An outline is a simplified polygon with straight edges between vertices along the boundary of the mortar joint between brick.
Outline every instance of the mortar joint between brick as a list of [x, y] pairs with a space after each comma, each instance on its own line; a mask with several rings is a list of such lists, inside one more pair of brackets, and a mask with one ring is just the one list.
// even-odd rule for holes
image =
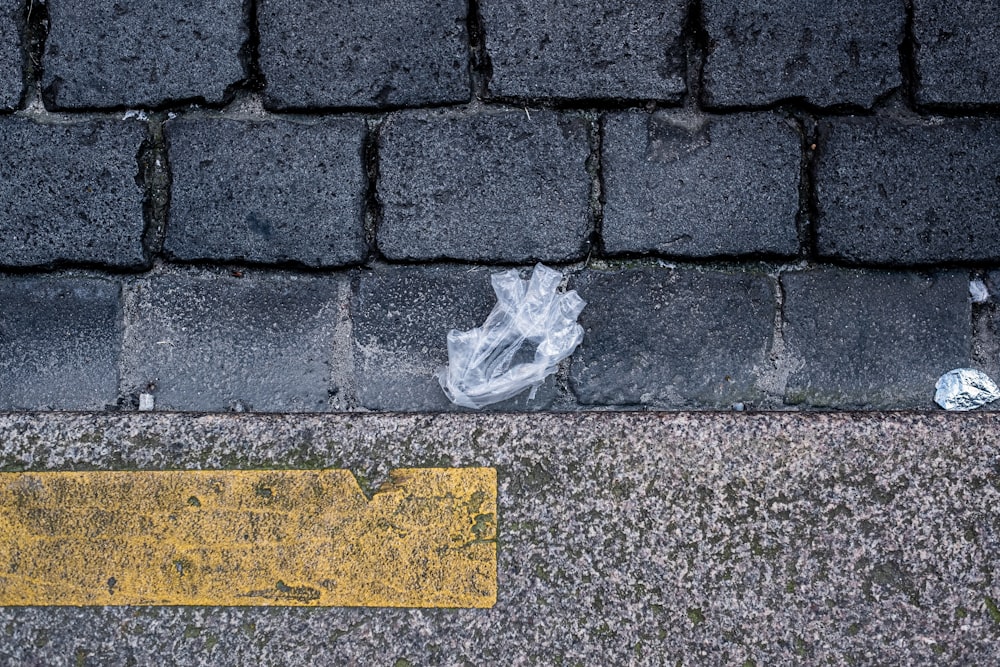
[[266, 81], [260, 66], [260, 34], [259, 30], [257, 0], [244, 0], [244, 21], [247, 32], [247, 38], [241, 46], [239, 55], [244, 71], [244, 78], [227, 89], [226, 99], [242, 94], [262, 93], [266, 86]]
[[819, 207], [817, 181], [819, 152], [821, 148], [818, 127], [818, 119], [811, 115], [797, 116], [796, 121], [800, 126], [802, 153], [800, 170], [799, 209], [797, 216], [797, 228], [800, 247], [800, 257], [809, 260], [816, 260], [818, 253], [817, 228], [819, 216]]
[[684, 106], [689, 109], [700, 109], [702, 105], [703, 77], [705, 61], [709, 46], [709, 36], [705, 27], [702, 0], [689, 0], [682, 37], [685, 47], [686, 68], [685, 75], [687, 91], [684, 100]]
[[910, 109], [917, 110], [916, 95], [920, 80], [916, 57], [918, 46], [915, 36], [914, 27], [915, 8], [913, 0], [904, 0], [905, 9], [903, 31], [903, 38], [899, 46], [900, 72], [903, 96]]
[[45, 2], [41, 0], [25, 0], [21, 28], [22, 72], [22, 96], [20, 109], [44, 109], [41, 90], [42, 60], [49, 29], [49, 13]]
[[486, 45], [486, 37], [485, 23], [481, 13], [480, 0], [469, 0], [466, 19], [467, 23], [467, 34], [469, 42], [469, 66], [471, 91], [474, 99], [484, 99], [490, 97], [489, 88], [493, 73], [492, 63]]
[[137, 183], [143, 188], [143, 213], [144, 221], [143, 246], [150, 263], [162, 254], [169, 214], [171, 179], [168, 151], [164, 129], [165, 115], [155, 113], [150, 115], [146, 123], [147, 135], [140, 147], [137, 156], [138, 173], [136, 179]]
[[589, 152], [586, 162], [586, 169], [590, 179], [590, 191], [589, 195], [590, 213], [590, 232], [586, 241], [587, 255], [585, 263], [589, 263], [591, 257], [596, 254], [599, 258], [604, 256], [603, 229], [604, 207], [606, 203], [606, 198], [603, 171], [604, 119], [602, 113], [597, 113], [590, 120], [588, 137], [589, 141]]
[[366, 133], [363, 141], [362, 156], [365, 179], [365, 188], [361, 215], [365, 238], [368, 248], [366, 264], [382, 259], [378, 244], [378, 232], [383, 218], [383, 207], [378, 190], [380, 174], [380, 144], [384, 118], [366, 120]]

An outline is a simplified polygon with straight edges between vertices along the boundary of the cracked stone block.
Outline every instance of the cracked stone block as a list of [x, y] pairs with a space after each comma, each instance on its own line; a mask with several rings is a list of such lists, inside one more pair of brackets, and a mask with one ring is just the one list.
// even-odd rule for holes
[[463, 0], [444, 0], [432, 3], [419, 0], [346, 0], [334, 3], [317, 0], [259, 0], [257, 5], [260, 37], [260, 65], [267, 83], [265, 94], [267, 106], [276, 109], [339, 107], [371, 108], [409, 106], [469, 101], [471, 94], [466, 16], [469, 5]]
[[239, 277], [224, 273], [182, 273], [157, 275], [138, 281], [127, 294], [123, 387], [129, 394], [151, 393], [157, 410], [205, 411], [320, 412], [329, 410], [331, 397], [341, 389], [334, 383], [332, 367], [340, 356], [350, 353], [339, 344], [338, 324], [343, 307], [340, 299], [342, 279], [320, 276], [261, 274], [248, 270]]
[[784, 273], [781, 278], [784, 289], [784, 336], [788, 348], [790, 372], [785, 403], [807, 407], [883, 409], [917, 408], [933, 410], [934, 385], [942, 373], [969, 365], [971, 344], [969, 283], [968, 272], [948, 271], [934, 273], [894, 272], [828, 268]]
[[497, 97], [576, 99], [649, 99], [677, 101], [685, 94], [686, 57], [682, 34], [688, 3], [684, 0], [670, 0], [653, 3], [630, 0], [599, 0], [595, 2], [575, 3], [556, 0], [481, 0], [480, 9], [485, 31], [485, 44], [492, 70], [489, 92]]
[[378, 230], [378, 247], [387, 258], [401, 260], [425, 260], [445, 258], [473, 261], [523, 263], [535, 260], [555, 262], [582, 258], [590, 231], [590, 176], [587, 171], [590, 123], [582, 114], [539, 111], [528, 114], [521, 110], [491, 110], [484, 112], [407, 113], [388, 120], [381, 137], [379, 194], [384, 216]]
[[66, 276], [0, 276], [0, 410], [103, 410], [118, 403], [118, 364], [121, 342], [119, 285], [113, 280]]
[[[355, 288], [352, 309], [358, 401], [362, 407], [375, 410], [426, 411], [467, 410], [450, 403], [438, 382], [437, 373], [448, 365], [447, 334], [450, 329], [468, 330], [482, 325], [496, 302], [488, 269], [444, 265], [427, 267], [386, 267], [363, 272]], [[556, 393], [554, 377], [550, 376], [530, 401], [526, 392], [514, 398], [489, 406], [486, 410], [531, 410], [546, 409], [552, 405]]]
[[0, 118], [0, 154], [10, 157], [0, 162], [0, 265], [25, 267], [67, 262], [82, 264], [132, 268], [144, 266], [147, 262], [142, 240], [145, 225], [143, 214], [143, 187], [136, 182], [140, 170], [137, 155], [146, 136], [146, 125], [140, 122], [84, 120], [77, 122], [52, 121], [41, 123], [24, 117], [9, 116]]
[[821, 122], [816, 186], [820, 213], [817, 223], [817, 243], [819, 255], [860, 264], [927, 264], [945, 262], [995, 262], [1000, 259], [1000, 179], [1000, 121], [985, 119], [945, 119], [903, 122], [880, 118], [838, 118]]
[[799, 98], [810, 104], [826, 107], [847, 104], [870, 108], [879, 97], [902, 85], [898, 48], [903, 40], [905, 17], [904, 1], [868, 2], [864, 0], [818, 3], [806, 3], [795, 0], [763, 0], [749, 4], [738, 0], [702, 0], [703, 16], [709, 42], [703, 77], [705, 101], [711, 107], [749, 106], [767, 105], [783, 100]]
[[914, 0], [914, 14], [913, 25], [916, 65], [919, 80], [915, 97], [919, 104], [944, 106], [996, 104], [1000, 103], [1000, 43], [997, 38], [1000, 33], [1000, 3], [977, 0]]
[[610, 253], [659, 253], [672, 256], [710, 257], [755, 254], [791, 256], [799, 251], [796, 222], [799, 205], [799, 180], [801, 157], [801, 137], [793, 121], [771, 114], [741, 114], [730, 116], [708, 116], [683, 112], [631, 113], [609, 114], [604, 121], [602, 158], [605, 202], [602, 232], [605, 249]]
[[0, 109], [13, 109], [17, 107], [20, 101], [23, 87], [22, 74], [22, 57], [20, 35], [20, 28], [24, 11], [24, 2], [13, 0], [3, 0], [0, 4]]
[[142, 3], [111, 0], [47, 0], [50, 26], [43, 56], [43, 94], [47, 104], [56, 108], [110, 108], [155, 106], [182, 100], [202, 100], [208, 103], [221, 103], [227, 98], [227, 90], [247, 76], [239, 53], [249, 36], [242, 0], [148, 0]]
[[570, 383], [579, 401], [584, 405], [643, 406], [666, 408], [729, 408], [736, 402], [756, 403], [766, 398], [760, 380], [767, 371], [775, 321], [775, 291], [772, 279], [760, 274], [646, 268], [611, 271], [585, 271], [570, 282], [588, 304], [579, 319], [586, 332], [582, 343], [571, 359]]
[[294, 263], [312, 267], [329, 267], [362, 262], [367, 252], [363, 216], [366, 181], [363, 159], [364, 121], [356, 118], [333, 118], [311, 123], [291, 120], [247, 121], [215, 118], [170, 121], [166, 126], [172, 181], [165, 250], [180, 260], [245, 261], [255, 263]]

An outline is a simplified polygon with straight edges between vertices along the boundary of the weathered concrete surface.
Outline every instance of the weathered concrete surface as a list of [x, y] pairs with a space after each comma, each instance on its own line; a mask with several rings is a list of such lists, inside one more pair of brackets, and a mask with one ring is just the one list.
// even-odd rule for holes
[[395, 466], [491, 466], [498, 468], [499, 598], [490, 610], [127, 608], [0, 608], [0, 661], [10, 664], [157, 664], [166, 654], [176, 664], [671, 664], [995, 664], [1000, 658], [1000, 586], [995, 578], [1000, 556], [1000, 414], [682, 414], [273, 416], [62, 414], [0, 416], [0, 464], [5, 469], [292, 467], [348, 466], [370, 488]]

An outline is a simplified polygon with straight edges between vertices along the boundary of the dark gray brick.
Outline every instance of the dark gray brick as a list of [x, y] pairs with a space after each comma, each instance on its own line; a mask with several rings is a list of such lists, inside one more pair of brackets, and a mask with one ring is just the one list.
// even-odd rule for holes
[[592, 405], [645, 405], [669, 408], [729, 407], [735, 402], [755, 402], [765, 398], [757, 380], [767, 364], [775, 318], [775, 291], [771, 279], [761, 275], [644, 268], [611, 272], [585, 272], [570, 283], [588, 303], [579, 320], [586, 330], [583, 342], [572, 358], [571, 385], [581, 403]]
[[402, 115], [389, 121], [381, 138], [379, 195], [383, 204], [383, 220], [378, 231], [378, 248], [391, 259], [423, 259], [446, 258], [479, 261], [524, 262], [534, 260], [561, 261], [581, 257], [588, 234], [590, 178], [587, 172], [589, 122], [579, 114], [538, 111], [530, 114], [521, 110], [466, 113], [423, 113]]
[[809, 103], [821, 106], [848, 104], [870, 107], [878, 97], [901, 85], [900, 65], [898, 49], [902, 41], [905, 12], [903, 0], [853, 0], [817, 3], [794, 0], [764, 0], [748, 3], [732, 0], [703, 0], [704, 22], [710, 40], [704, 71], [705, 101], [712, 106], [764, 105], [788, 98], [802, 98]]
[[942, 373], [968, 365], [971, 345], [969, 283], [966, 272], [945, 272], [933, 274], [869, 271], [828, 268], [784, 274], [784, 335], [793, 368], [788, 380], [786, 402], [795, 405], [839, 408], [933, 408], [934, 385]]
[[200, 98], [211, 104], [226, 99], [226, 88], [245, 78], [239, 51], [248, 37], [243, 0], [151, 0], [139, 3], [110, 0], [48, 0], [50, 27], [44, 53], [42, 85], [47, 104], [61, 108], [99, 108], [158, 105], [168, 101]]
[[254, 122], [223, 119], [178, 120], [167, 125], [172, 175], [171, 203], [164, 249], [174, 257], [185, 260], [210, 259], [268, 263], [294, 262], [314, 267], [333, 266], [362, 261], [367, 250], [363, 226], [365, 178], [362, 150], [365, 128], [363, 120], [340, 118], [314, 123], [287, 121]]
[[675, 256], [705, 256], [749, 254], [794, 255], [798, 250], [796, 219], [799, 203], [798, 185], [801, 159], [801, 139], [792, 121], [768, 114], [705, 117], [685, 112], [660, 112], [652, 115], [640, 113], [611, 114], [605, 119], [602, 158], [606, 201], [603, 220], [603, 241], [609, 253], [654, 251]]
[[22, 93], [22, 60], [19, 28], [24, 10], [24, 2], [17, 0], [3, 0], [0, 4], [0, 109], [12, 109], [18, 106]]
[[828, 121], [821, 125], [820, 148], [817, 181], [820, 215], [818, 222], [818, 249], [821, 255], [859, 263], [911, 264], [950, 261], [995, 261], [1000, 258], [1000, 182], [1000, 121], [966, 119], [900, 123], [876, 117]]
[[919, 76], [916, 98], [919, 104], [954, 105], [1000, 104], [1000, 3], [981, 0], [914, 0], [913, 30], [916, 46], [916, 64]]
[[266, 99], [271, 108], [350, 107], [404, 106], [467, 101], [472, 96], [468, 68], [469, 52], [466, 29], [467, 3], [463, 0], [427, 2], [420, 0], [346, 0], [334, 3], [323, 0], [259, 0], [260, 64], [267, 82]]
[[[362, 407], [379, 410], [461, 410], [447, 399], [437, 379], [437, 373], [448, 365], [447, 334], [450, 329], [466, 330], [482, 325], [497, 300], [490, 284], [490, 271], [484, 268], [437, 266], [381, 268], [362, 273], [353, 301], [352, 311], [358, 400]], [[551, 405], [555, 395], [554, 380], [551, 376], [537, 392], [534, 400], [527, 401], [527, 393], [489, 407], [500, 410], [544, 409]]]
[[0, 164], [0, 265], [21, 266], [41, 265], [61, 261], [129, 267], [146, 264], [142, 240], [143, 229], [143, 190], [136, 180], [139, 168], [136, 156], [146, 135], [146, 125], [137, 122], [89, 121], [74, 123], [38, 123], [26, 118], [10, 116], [0, 119], [0, 155], [8, 156]]
[[686, 0], [669, 0], [653, 3], [630, 0], [601, 0], [597, 2], [575, 3], [558, 0], [480, 0], [480, 12], [484, 23], [486, 48], [492, 65], [492, 75], [489, 85], [491, 94], [504, 97], [529, 98], [611, 98], [679, 100], [685, 91], [685, 51], [681, 35], [688, 4]]
[[0, 410], [22, 409], [99, 410], [117, 403], [118, 385], [118, 362], [121, 345], [119, 286], [110, 280], [75, 277], [38, 277], [0, 276]]
[[[990, 294], [988, 301], [973, 306], [973, 345], [972, 366], [985, 372], [996, 381], [1000, 382], [1000, 271], [995, 270], [986, 274], [984, 282]], [[989, 404], [988, 409], [1000, 411], [1000, 401]]]
[[328, 411], [332, 394], [342, 388], [334, 385], [332, 368], [339, 357], [349, 353], [347, 346], [338, 344], [338, 324], [342, 309], [346, 307], [346, 290], [341, 290], [342, 279], [261, 274], [248, 271], [240, 277], [216, 273], [159, 275], [139, 281], [131, 290], [126, 300], [126, 333], [123, 386], [128, 393], [139, 393], [154, 385], [155, 409], [210, 411], [241, 409], [260, 411]]

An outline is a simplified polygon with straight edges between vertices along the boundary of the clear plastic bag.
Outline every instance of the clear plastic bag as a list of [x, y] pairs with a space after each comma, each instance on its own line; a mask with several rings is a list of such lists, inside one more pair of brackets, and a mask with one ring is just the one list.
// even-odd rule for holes
[[[439, 381], [449, 399], [459, 405], [475, 409], [513, 397], [530, 387], [529, 401], [548, 375], [554, 373], [560, 361], [572, 354], [583, 338], [583, 329], [575, 320], [587, 303], [574, 291], [559, 293], [557, 289], [562, 279], [562, 273], [537, 263], [529, 281], [522, 280], [515, 269], [492, 275], [491, 280], [498, 302], [482, 326], [468, 331], [451, 330], [447, 336], [449, 365], [439, 373]], [[535, 346], [533, 360], [511, 365], [526, 342]]]

